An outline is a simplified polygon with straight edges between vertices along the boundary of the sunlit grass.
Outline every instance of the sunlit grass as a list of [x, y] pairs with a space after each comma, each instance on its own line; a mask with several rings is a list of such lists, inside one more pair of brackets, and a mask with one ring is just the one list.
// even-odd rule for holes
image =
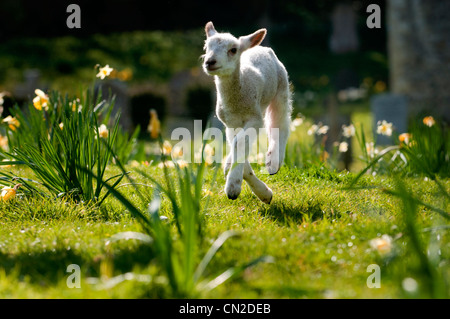
[[[379, 190], [366, 189], [354, 192], [341, 189], [355, 176], [347, 173], [332, 173], [326, 170], [297, 170], [284, 167], [276, 176], [262, 175], [262, 179], [276, 192], [271, 206], [260, 203], [246, 186], [238, 200], [229, 202], [223, 191], [224, 179], [220, 172], [204, 218], [204, 242], [199, 248], [204, 254], [214, 239], [227, 230], [239, 231], [240, 237], [228, 240], [208, 266], [206, 276], [219, 275], [218, 270], [249, 261], [252, 256], [270, 255], [275, 259], [274, 263], [257, 265], [244, 273], [241, 279], [220, 286], [202, 296], [220, 298], [322, 298], [335, 297], [373, 298], [426, 297], [426, 293], [420, 289], [414, 292], [403, 291], [402, 282], [407, 277], [417, 278], [413, 268], [417, 260], [408, 253], [408, 244], [405, 237], [400, 200]], [[108, 197], [101, 209], [45, 198], [21, 198], [20, 191], [15, 201], [2, 203], [0, 258], [3, 272], [0, 276], [0, 296], [17, 298], [40, 297], [60, 298], [165, 297], [172, 296], [166, 282], [151, 261], [154, 252], [145, 245], [133, 239], [107, 244], [113, 235], [125, 231], [142, 231], [142, 227], [114, 197]], [[129, 272], [149, 275], [152, 282], [126, 281], [108, 289], [99, 290], [89, 281], [88, 277], [100, 277], [106, 259], [112, 266], [111, 274], [115, 276]], [[423, 241], [440, 245], [439, 270], [448, 274], [449, 243], [447, 230], [438, 229], [419, 233]], [[423, 202], [439, 202], [442, 209], [449, 209], [436, 186], [422, 178], [410, 178], [406, 181]], [[370, 246], [370, 240], [387, 234], [394, 238], [392, 255], [382, 256]], [[441, 217], [421, 206], [417, 222], [421, 230], [443, 224]], [[66, 266], [73, 263], [81, 265], [82, 285], [80, 289], [66, 287]], [[382, 276], [380, 289], [370, 289], [366, 286], [367, 266], [374, 263], [381, 266]], [[394, 181], [386, 177], [362, 176], [361, 185], [379, 184], [394, 187]], [[132, 185], [117, 189], [139, 208], [140, 201]], [[160, 213], [172, 221], [174, 217], [169, 199], [162, 197]], [[162, 182], [164, 173], [160, 168], [141, 166], [144, 172]], [[141, 185], [140, 188], [150, 201], [153, 188]], [[205, 184], [213, 180], [214, 172], [210, 167], [205, 174]], [[138, 174], [133, 174], [136, 183], [150, 184], [148, 180]], [[118, 168], [109, 167], [106, 172], [111, 176], [118, 173]], [[445, 181], [445, 187], [450, 188], [449, 182]], [[206, 192], [201, 201], [206, 200]], [[12, 291], [11, 285], [18, 287]]]

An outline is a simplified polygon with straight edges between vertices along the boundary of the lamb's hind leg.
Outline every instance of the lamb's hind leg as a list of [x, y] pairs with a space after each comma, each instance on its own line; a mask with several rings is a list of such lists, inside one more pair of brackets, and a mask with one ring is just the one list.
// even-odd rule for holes
[[247, 183], [254, 194], [263, 202], [267, 204], [270, 204], [273, 194], [271, 189], [263, 182], [256, 177], [250, 164], [247, 160], [244, 166], [244, 171], [243, 178]]
[[285, 152], [286, 146], [290, 131], [291, 115], [290, 97], [288, 87], [286, 90], [278, 94], [267, 108], [265, 119], [266, 129], [268, 133], [269, 142], [269, 146], [266, 159], [266, 167], [270, 175], [276, 174], [284, 162]]

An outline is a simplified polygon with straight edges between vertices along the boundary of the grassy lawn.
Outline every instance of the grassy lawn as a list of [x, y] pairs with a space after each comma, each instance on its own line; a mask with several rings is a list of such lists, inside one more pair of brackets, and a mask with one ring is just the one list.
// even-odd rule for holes
[[[448, 237], [450, 173], [448, 127], [431, 117], [417, 118], [406, 135], [392, 130], [392, 122], [377, 126], [377, 134], [391, 135], [394, 145], [387, 147], [373, 144], [371, 117], [363, 103], [356, 109], [352, 103], [351, 126], [343, 127], [332, 150], [324, 148], [329, 128], [302, 115], [293, 121], [284, 165], [276, 175], [264, 174], [264, 167], [257, 163], [264, 157], [262, 150], [251, 161], [256, 174], [274, 191], [271, 205], [262, 204], [245, 184], [239, 198], [231, 202], [224, 193], [225, 176], [213, 166], [193, 164], [182, 170], [160, 167], [165, 159], [176, 161], [180, 156], [160, 132], [160, 122], [154, 117], [149, 130], [152, 141], [146, 144], [120, 129], [118, 115], [111, 116], [113, 101], [94, 94], [95, 85], [72, 98], [57, 91], [35, 91], [36, 96], [27, 108], [13, 107], [10, 115], [2, 119], [0, 129], [0, 184], [6, 187], [0, 193], [0, 298], [387, 298], [449, 298], [450, 248]], [[338, 170], [342, 153], [348, 152], [348, 143], [352, 143], [354, 162], [349, 171]], [[216, 151], [210, 142], [208, 152], [206, 158]], [[192, 149], [192, 159], [203, 152]], [[146, 146], [161, 151], [147, 153]]]
[[[223, 191], [224, 181], [223, 173], [219, 172], [211, 194], [206, 191], [213, 181], [214, 169], [209, 167], [205, 177], [205, 194], [201, 201], [203, 206], [209, 198], [209, 205], [203, 216], [204, 235], [200, 250], [206, 252], [213, 240], [226, 230], [237, 230], [241, 236], [229, 239], [217, 253], [207, 268], [206, 277], [214, 277], [229, 267], [242, 264], [262, 255], [271, 255], [274, 262], [258, 264], [245, 270], [242, 275], [208, 292], [200, 293], [195, 297], [214, 298], [381, 298], [430, 297], [422, 285], [417, 257], [410, 251], [400, 199], [376, 189], [356, 190], [344, 190], [355, 175], [344, 172], [338, 173], [319, 168], [301, 169], [283, 167], [276, 176], [258, 174], [275, 192], [271, 205], [262, 204], [246, 185], [237, 201], [229, 201]], [[0, 202], [0, 298], [167, 298], [172, 297], [165, 278], [155, 264], [153, 247], [134, 239], [114, 241], [110, 238], [115, 234], [126, 231], [142, 231], [142, 227], [113, 196], [108, 197], [100, 208], [58, 199], [41, 198], [37, 195], [29, 197], [16, 196], [12, 201]], [[427, 208], [419, 207], [416, 224], [420, 230], [420, 239], [429, 251], [440, 250], [433, 258], [439, 272], [448, 278], [450, 250], [448, 231], [435, 227], [444, 224], [444, 219]], [[448, 211], [448, 205], [433, 182], [422, 178], [404, 178], [405, 182], [421, 200]], [[385, 234], [393, 237], [392, 250], [385, 256], [370, 245], [370, 241]], [[69, 264], [79, 264], [81, 273], [81, 288], [68, 288], [66, 282], [70, 274], [66, 270]], [[381, 273], [381, 288], [368, 288], [366, 282], [371, 273], [366, 270], [371, 263], [379, 265]], [[360, 181], [360, 185], [380, 185], [391, 187], [394, 183], [388, 176], [374, 177], [366, 174]], [[133, 177], [150, 201], [153, 190], [152, 183], [134, 172]], [[109, 278], [133, 272], [122, 282], [102, 286], [92, 278]], [[166, 216], [168, 224], [174, 220], [170, 202], [163, 196], [160, 215]], [[118, 190], [138, 206], [135, 191], [124, 181]], [[158, 180], [163, 180], [163, 169], [153, 166], [141, 166], [142, 170]], [[419, 284], [418, 289], [401, 288], [405, 278], [413, 277]], [[12, 171], [18, 176], [30, 176], [32, 172], [20, 167], [12, 167]], [[111, 165], [106, 169], [109, 176], [116, 174], [119, 169]], [[450, 189], [450, 180], [445, 180], [445, 188]]]

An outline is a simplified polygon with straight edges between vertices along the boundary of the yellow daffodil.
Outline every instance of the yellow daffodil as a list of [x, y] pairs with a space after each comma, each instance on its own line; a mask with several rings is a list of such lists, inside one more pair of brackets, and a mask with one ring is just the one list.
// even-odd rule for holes
[[387, 136], [391, 136], [393, 131], [393, 124], [388, 122], [385, 120], [381, 121], [378, 121], [377, 125], [377, 134], [379, 134]]
[[173, 158], [178, 158], [183, 156], [183, 148], [177, 145], [174, 147], [173, 148], [171, 153], [172, 157]]
[[99, 69], [99, 73], [95, 76], [103, 80], [106, 77], [110, 75], [113, 70], [114, 69], [108, 66], [110, 65], [105, 65], [104, 67]]
[[291, 131], [295, 131], [297, 127], [301, 126], [304, 120], [302, 116], [300, 116], [302, 115], [298, 116], [292, 121], [291, 126]]
[[309, 135], [313, 135], [318, 131], [319, 127], [317, 124], [313, 124], [309, 130], [308, 128], [307, 134]]
[[162, 150], [163, 154], [167, 156], [171, 154], [172, 148], [172, 146], [170, 142], [166, 140], [166, 142], [165, 140], [162, 146]]
[[345, 125], [342, 126], [342, 131], [343, 129], [342, 135], [347, 138], [349, 138], [355, 135], [355, 126], [354, 128], [353, 124], [351, 124], [347, 126]]
[[339, 145], [339, 152], [344, 153], [348, 151], [348, 143], [344, 141], [345, 142], [341, 142]]
[[323, 135], [327, 134], [328, 130], [329, 130], [329, 126], [325, 125], [322, 125], [322, 123], [317, 124], [313, 124], [309, 130], [307, 132], [308, 135], [312, 135], [316, 134], [319, 135]]
[[180, 159], [176, 161], [176, 163], [179, 167], [180, 168], [184, 168], [188, 166], [188, 162], [187, 162], [184, 160]]
[[388, 235], [384, 234], [379, 238], [372, 239], [370, 242], [370, 246], [381, 254], [383, 255], [388, 253], [391, 251], [392, 247], [392, 238]]
[[42, 110], [43, 107], [47, 112], [48, 108], [49, 100], [48, 95], [45, 94], [42, 90], [38, 89], [36, 89], [35, 92], [36, 96], [33, 100], [33, 104], [36, 109], [38, 110]]
[[155, 139], [158, 138], [158, 137], [160, 133], [160, 123], [156, 110], [152, 109], [150, 111], [150, 119], [147, 130], [150, 134], [151, 138]]
[[399, 135], [399, 139], [400, 143], [404, 143], [405, 145], [409, 145], [410, 143], [410, 142], [412, 135], [409, 133], [403, 133]]
[[108, 129], [105, 124], [101, 124], [99, 128], [98, 129], [98, 134], [100, 137], [101, 138], [107, 138], [109, 133]]
[[18, 184], [13, 187], [14, 188], [6, 187], [3, 188], [0, 196], [1, 200], [6, 201], [13, 199], [16, 195], [17, 189], [23, 184]]
[[432, 116], [428, 116], [423, 119], [423, 123], [429, 127], [432, 127], [435, 123], [435, 121], [433, 117]]
[[0, 148], [6, 151], [10, 150], [9, 149], [8, 140], [9, 139], [5, 136], [0, 135]]
[[321, 126], [317, 131], [317, 134], [320, 135], [328, 134], [327, 133], [329, 129], [329, 126], [325, 125]]
[[14, 131], [20, 126], [20, 122], [15, 118], [10, 115], [5, 118], [4, 118], [2, 122], [5, 123], [7, 123], [9, 127], [12, 131]]
[[378, 149], [374, 146], [374, 142], [366, 142], [366, 149], [367, 153], [370, 158], [374, 158], [374, 156], [378, 154]]

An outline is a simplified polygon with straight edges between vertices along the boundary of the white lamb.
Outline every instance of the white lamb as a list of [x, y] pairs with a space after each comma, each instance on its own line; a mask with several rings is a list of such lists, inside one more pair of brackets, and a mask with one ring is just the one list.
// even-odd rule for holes
[[[266, 166], [270, 174], [276, 174], [283, 163], [286, 145], [290, 130], [291, 102], [288, 75], [286, 70], [271, 48], [259, 46], [266, 34], [266, 29], [261, 29], [249, 35], [236, 38], [228, 33], [218, 33], [215, 29], [212, 22], [208, 22], [205, 27], [206, 36], [203, 68], [206, 73], [214, 76], [217, 94], [216, 114], [226, 127], [226, 137], [231, 150], [227, 157], [224, 170], [226, 177], [225, 192], [229, 198], [234, 200], [239, 196], [243, 179], [247, 182], [252, 191], [262, 201], [269, 204], [272, 198], [272, 190], [263, 182], [256, 177], [247, 159], [248, 151], [255, 140], [254, 134], [247, 134], [251, 130], [256, 131], [265, 126], [269, 140], [269, 145], [266, 160]], [[238, 156], [243, 149], [244, 159]]]

